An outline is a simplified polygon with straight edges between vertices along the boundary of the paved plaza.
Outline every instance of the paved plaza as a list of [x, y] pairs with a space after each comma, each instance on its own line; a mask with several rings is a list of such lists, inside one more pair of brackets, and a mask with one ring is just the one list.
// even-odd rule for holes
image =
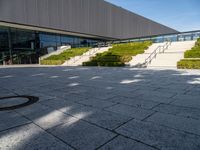
[[[154, 69], [111, 68], [61, 67], [29, 67], [27, 68], [0, 68], [0, 75], [0, 150], [41, 150], [45, 149], [58, 150], [93, 150], [97, 149], [102, 150], [200, 150], [200, 71], [196, 70]], [[23, 95], [39, 97], [39, 100], [34, 103], [15, 109], [3, 110], [11, 106], [18, 105], [27, 101], [27, 99], [18, 97]], [[10, 98], [12, 96], [17, 96]]]

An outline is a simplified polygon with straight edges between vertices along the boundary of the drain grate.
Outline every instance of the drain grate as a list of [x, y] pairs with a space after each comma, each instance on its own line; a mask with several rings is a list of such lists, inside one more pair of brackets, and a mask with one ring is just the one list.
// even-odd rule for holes
[[31, 105], [35, 103], [39, 100], [39, 97], [31, 96], [23, 95], [19, 95], [21, 96], [12, 96], [4, 97], [0, 97], [0, 102], [1, 104], [1, 101], [13, 99], [18, 98], [18, 99], [23, 98], [21, 99], [26, 99], [26, 101], [22, 103], [12, 105], [8, 106], [3, 106], [3, 107], [0, 105], [0, 111], [12, 110], [20, 108]]

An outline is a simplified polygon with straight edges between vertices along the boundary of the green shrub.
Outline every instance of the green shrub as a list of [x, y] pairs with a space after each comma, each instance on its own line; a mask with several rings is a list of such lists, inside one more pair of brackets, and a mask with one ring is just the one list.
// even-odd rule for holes
[[200, 58], [200, 38], [196, 40], [198, 41], [196, 42], [194, 47], [192, 49], [185, 52], [184, 55], [185, 58]]
[[93, 61], [89, 61], [87, 62], [83, 62], [83, 66], [98, 66], [97, 62]]
[[92, 61], [103, 62], [114, 62], [112, 61], [116, 62], [119, 62], [121, 59], [121, 57], [117, 55], [115, 55], [109, 52], [105, 52], [107, 53], [97, 54], [95, 58], [94, 56], [92, 59]]
[[177, 68], [180, 69], [200, 69], [200, 59], [183, 59], [177, 63]]
[[113, 66], [123, 66], [125, 65], [124, 62], [121, 61], [121, 56], [115, 55], [109, 52], [104, 53], [98, 54], [97, 53], [96, 57], [92, 57], [89, 62], [85, 62], [84, 61], [83, 66], [108, 66], [106, 67]]
[[102, 62], [92, 61], [88, 61], [90, 62], [85, 62], [84, 61], [83, 66], [99, 66], [114, 67], [120, 67], [125, 66], [125, 64], [121, 62]]
[[98, 54], [94, 57], [91, 58], [89, 62], [85, 62], [84, 61], [83, 66], [105, 66], [109, 67], [110, 66], [112, 67], [117, 66], [117, 67], [121, 66], [125, 66], [125, 63], [131, 61], [132, 57], [132, 56], [136, 56], [138, 54], [144, 53], [145, 49], [146, 49], [153, 43], [151, 42], [137, 42], [133, 43], [117, 44], [114, 44], [112, 48], [108, 51], [100, 54]]
[[98, 66], [112, 67], [121, 67], [126, 65], [122, 62], [98, 62]]
[[61, 65], [66, 61], [62, 60], [41, 60], [40, 63], [42, 65]]
[[126, 55], [120, 57], [122, 63], [123, 62], [125, 62], [123, 63], [128, 62], [132, 60], [132, 56]]
[[189, 50], [184, 53], [184, 57], [187, 58], [200, 58], [200, 48], [199, 50], [197, 49], [192, 49], [194, 50]]
[[196, 40], [198, 41], [195, 43], [195, 47], [200, 47], [200, 38]]

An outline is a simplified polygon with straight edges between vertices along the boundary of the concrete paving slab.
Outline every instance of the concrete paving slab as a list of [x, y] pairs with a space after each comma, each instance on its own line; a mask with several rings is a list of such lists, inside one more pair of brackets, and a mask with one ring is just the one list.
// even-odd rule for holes
[[106, 108], [106, 110], [116, 113], [117, 113], [128, 116], [133, 118], [137, 118], [137, 119], [141, 120], [145, 118], [155, 112], [151, 110], [147, 110], [140, 108], [134, 107], [127, 105], [122, 104], [118, 104], [113, 106], [112, 106], [108, 108]]
[[102, 110], [101, 111], [97, 111], [92, 113], [84, 118], [81, 119], [85, 120], [91, 123], [93, 123], [101, 127], [112, 130], [125, 123], [131, 119], [132, 118], [124, 115], [123, 115], [115, 113]]
[[82, 119], [82, 118], [92, 114], [96, 112], [97, 111], [99, 110], [96, 108], [91, 107], [76, 103], [65, 100], [61, 100], [59, 99], [57, 100], [52, 100], [43, 102], [41, 103], [52, 108], [55, 110], [57, 110], [66, 114], [68, 114], [80, 119]]
[[139, 121], [134, 120], [117, 129], [116, 132], [136, 140], [141, 141], [143, 142], [159, 149], [168, 150], [178, 150], [176, 149], [186, 150], [190, 149], [194, 150], [198, 150], [200, 146], [200, 137], [198, 136], [187, 134], [186, 133], [177, 131], [173, 129], [165, 128], [167, 127], [157, 125], [152, 123]]
[[186, 107], [167, 104], [161, 104], [159, 105], [152, 110], [168, 114], [172, 114], [177, 116], [181, 116], [187, 118], [191, 118], [195, 119], [200, 120], [200, 109], [190, 108], [192, 107]]
[[170, 98], [176, 95], [176, 94], [174, 91], [173, 93], [167, 92], [161, 92], [163, 91], [159, 92], [159, 90], [155, 91], [156, 90], [151, 91], [153, 90], [144, 90], [143, 89], [139, 90], [133, 91], [139, 95], [143, 95], [145, 98], [145, 96], [148, 97], [146, 96], [152, 97], [167, 98], [169, 99]]
[[182, 106], [196, 108], [200, 109], [200, 98], [199, 96], [185, 95], [179, 95], [173, 98], [174, 100], [174, 102], [172, 102], [173, 105]]
[[[32, 68], [8, 68], [0, 69], [0, 97], [11, 94], [39, 96], [40, 100], [36, 103], [23, 108], [10, 111], [0, 111], [0, 145], [0, 149], [71, 149], [126, 149], [158, 149], [177, 150], [200, 149], [199, 112], [199, 101], [200, 97], [198, 93], [200, 88], [199, 80], [200, 74], [200, 70], [181, 70], [161, 68], [153, 69], [120, 68], [92, 67], [44, 67], [39, 67]], [[0, 100], [0, 106], [20, 103], [16, 98], [12, 101], [6, 102]]]
[[118, 136], [120, 137], [117, 137], [99, 149], [100, 150], [155, 150], [154, 148], [141, 143], [135, 141], [124, 137], [122, 136]]
[[0, 132], [0, 149], [3, 150], [17, 150], [21, 149], [26, 150], [34, 150], [38, 149], [53, 150], [74, 150], [70, 146], [65, 143], [64, 143], [48, 133], [43, 130], [37, 126], [33, 124], [28, 124], [30, 125], [26, 125], [15, 128], [8, 130], [9, 131]]
[[76, 102], [84, 105], [91, 106], [97, 108], [104, 108], [114, 105], [115, 103], [104, 100], [94, 99], [96, 98], [92, 98], [88, 99], [81, 101]]
[[197, 120], [189, 118], [185, 118], [173, 115], [160, 113], [156, 113], [154, 114], [145, 120], [148, 121], [153, 122], [161, 125], [173, 128], [177, 130], [181, 130], [189, 133], [200, 135], [200, 130], [199, 126], [200, 124], [200, 120]]
[[3, 112], [3, 111], [1, 112], [0, 110], [0, 131], [6, 130], [10, 128], [16, 127], [24, 124], [30, 123], [31, 121], [20, 115], [13, 111], [9, 111]]
[[150, 101], [148, 101], [142, 100], [136, 97], [135, 98], [131, 98], [119, 96], [117, 97], [115, 97], [111, 99], [108, 100], [111, 101], [115, 103], [117, 103], [126, 104], [131, 106], [144, 108], [146, 109], [150, 109], [154, 107], [160, 103], [153, 101], [148, 100]]
[[69, 122], [73, 122], [77, 120], [77, 119], [73, 117], [63, 113], [56, 110], [50, 109], [49, 107], [42, 105], [38, 103], [36, 104], [29, 106], [31, 107], [26, 107], [15, 111], [19, 112], [18, 113], [26, 117], [33, 122], [42, 128], [46, 130], [55, 126], [57, 126], [64, 123]]
[[114, 137], [116, 136], [116, 134], [98, 127], [82, 121], [78, 121], [78, 122], [70, 124], [71, 123], [64, 124], [60, 126], [58, 126], [49, 130], [48, 131], [52, 134], [58, 137], [67, 143], [68, 143], [77, 149], [90, 150], [97, 148], [110, 140]]

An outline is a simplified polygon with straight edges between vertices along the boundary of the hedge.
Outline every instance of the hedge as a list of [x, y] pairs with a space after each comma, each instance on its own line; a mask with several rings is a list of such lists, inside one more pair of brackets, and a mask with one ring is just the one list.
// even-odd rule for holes
[[187, 58], [200, 58], [200, 47], [198, 51], [198, 49], [189, 50], [184, 53], [184, 57]]
[[192, 49], [185, 52], [184, 55], [185, 58], [200, 58], [200, 38], [196, 40], [198, 41], [196, 42], [194, 47]]
[[40, 63], [42, 65], [61, 65], [66, 61], [62, 60], [41, 60]]
[[177, 63], [177, 68], [180, 69], [200, 69], [200, 59], [183, 59]]
[[125, 66], [125, 64], [121, 62], [96, 62], [90, 61], [92, 62], [85, 62], [84, 61], [83, 66], [99, 66], [112, 67], [121, 67]]
[[105, 53], [97, 54], [96, 57], [94, 57], [90, 58], [90, 61], [86, 62], [83, 63], [83, 66], [108, 66], [106, 67], [111, 66], [125, 66], [125, 63], [121, 60], [121, 56], [115, 55], [109, 52]]

